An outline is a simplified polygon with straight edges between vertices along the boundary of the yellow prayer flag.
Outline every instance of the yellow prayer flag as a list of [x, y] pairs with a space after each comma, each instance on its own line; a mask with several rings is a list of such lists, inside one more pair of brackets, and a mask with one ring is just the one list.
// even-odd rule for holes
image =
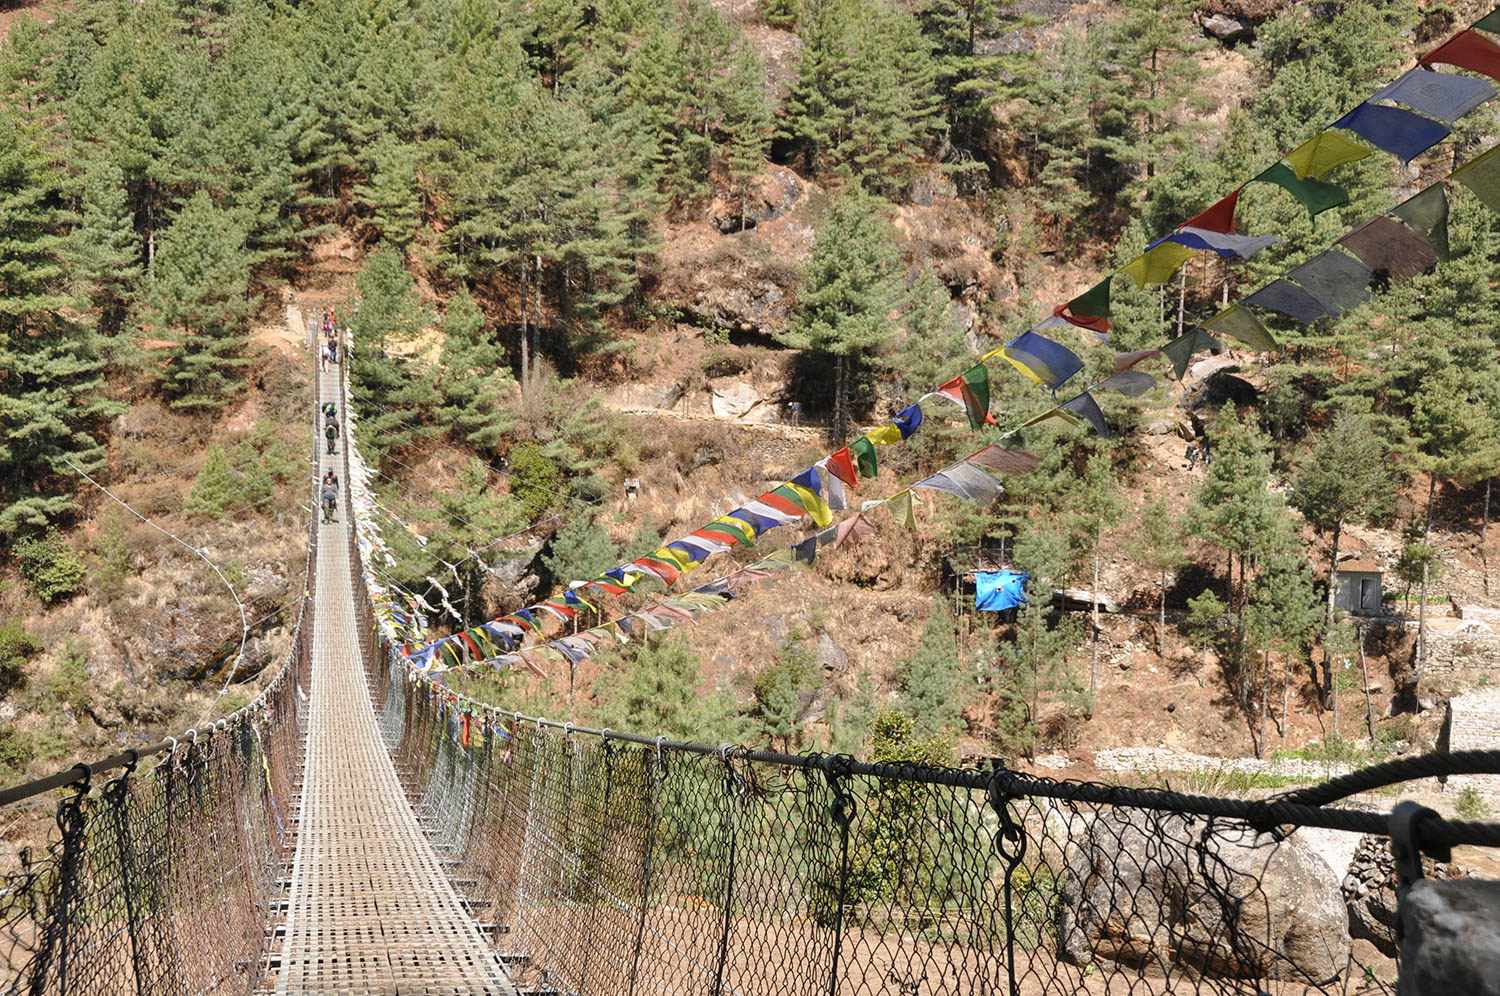
[[874, 445], [885, 445], [898, 443], [903, 440], [899, 427], [894, 424], [888, 423], [866, 434], [865, 438], [869, 439]]
[[652, 552], [650, 556], [657, 559], [664, 560], [677, 565], [681, 570], [686, 571], [693, 565], [692, 559], [685, 554], [664, 546]]
[[915, 529], [916, 525], [914, 513], [914, 497], [912, 491], [908, 489], [894, 496], [888, 500], [887, 505], [894, 521], [908, 529]]
[[1176, 242], [1162, 242], [1122, 268], [1122, 272], [1130, 276], [1139, 287], [1148, 287], [1163, 284], [1169, 280], [1196, 251]]
[[982, 364], [990, 361], [996, 358], [1003, 357], [1005, 352], [1006, 346], [1002, 345], [984, 354], [980, 357], [978, 362]]
[[802, 507], [812, 519], [820, 529], [833, 521], [833, 514], [823, 496], [810, 489], [788, 481], [786, 486], [797, 492], [797, 497], [802, 499]]
[[1334, 168], [1347, 163], [1358, 161], [1371, 155], [1372, 150], [1350, 139], [1338, 131], [1329, 130], [1318, 135], [1304, 143], [1285, 158], [1285, 162], [1290, 166], [1299, 179], [1321, 179]]

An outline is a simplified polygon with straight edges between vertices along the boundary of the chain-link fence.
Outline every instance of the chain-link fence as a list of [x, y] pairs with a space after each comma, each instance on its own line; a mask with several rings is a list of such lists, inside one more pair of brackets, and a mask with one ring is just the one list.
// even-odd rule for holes
[[[497, 944], [523, 989], [580, 994], [966, 994], [1395, 992], [1394, 938], [1351, 940], [1349, 910], [1329, 853], [1352, 851], [1361, 834], [1386, 834], [1388, 814], [1323, 805], [1347, 792], [1424, 774], [1410, 765], [1372, 771], [1329, 794], [1255, 802], [1038, 778], [1009, 771], [864, 764], [839, 756], [791, 756], [589, 731], [493, 711], [426, 682], [408, 680], [393, 658], [370, 678], [412, 799], [475, 913], [495, 932]], [[1428, 844], [1500, 843], [1500, 826], [1433, 819], [1423, 825]], [[1453, 756], [1430, 771], [1500, 767], [1500, 756]]]
[[[295, 814], [315, 598], [316, 516], [310, 509], [305, 581], [289, 652], [275, 676], [247, 707], [198, 730], [0, 793], [0, 805], [55, 807], [55, 827], [46, 837], [6, 855], [0, 875], [0, 994], [249, 992], [263, 976], [268, 922], [284, 891], [284, 868], [295, 847]], [[315, 475], [317, 460], [315, 433], [309, 475]]]

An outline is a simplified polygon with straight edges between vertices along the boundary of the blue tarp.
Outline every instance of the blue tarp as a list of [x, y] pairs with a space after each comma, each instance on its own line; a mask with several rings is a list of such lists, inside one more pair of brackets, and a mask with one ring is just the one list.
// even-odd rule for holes
[[1016, 607], [1027, 602], [1024, 586], [1029, 576], [1026, 572], [998, 571], [996, 572], [976, 572], [976, 609], [986, 611], [1002, 611]]

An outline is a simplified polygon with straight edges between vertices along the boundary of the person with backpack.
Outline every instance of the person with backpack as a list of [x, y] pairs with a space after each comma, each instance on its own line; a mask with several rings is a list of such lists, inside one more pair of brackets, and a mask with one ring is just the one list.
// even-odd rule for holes
[[325, 424], [324, 433], [327, 445], [327, 452], [330, 456], [336, 454], [336, 441], [339, 434], [339, 429], [336, 421], [330, 421]]
[[324, 524], [335, 522], [334, 515], [337, 505], [337, 492], [336, 488], [328, 484], [325, 479], [321, 492], [321, 501], [323, 513], [322, 520]]

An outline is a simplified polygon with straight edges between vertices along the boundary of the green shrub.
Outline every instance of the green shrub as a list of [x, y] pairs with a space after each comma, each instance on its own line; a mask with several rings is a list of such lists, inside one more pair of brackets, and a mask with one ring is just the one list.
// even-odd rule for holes
[[8, 622], [0, 626], [0, 699], [23, 686], [26, 680], [24, 665], [44, 649], [41, 644], [37, 641], [17, 622]]
[[1474, 821], [1487, 819], [1491, 814], [1490, 808], [1481, 794], [1472, 785], [1462, 789], [1458, 794], [1455, 805], [1455, 814], [1459, 819]]
[[561, 473], [557, 465], [545, 455], [535, 444], [525, 442], [511, 451], [509, 472], [511, 495], [522, 505], [527, 521], [534, 521], [558, 499], [560, 491]]
[[64, 653], [55, 670], [47, 679], [46, 692], [49, 700], [77, 710], [89, 704], [88, 687], [89, 679], [87, 645], [71, 639], [65, 647]]
[[240, 443], [230, 452], [218, 444], [210, 447], [184, 507], [189, 514], [219, 519], [232, 511], [257, 508], [273, 494], [273, 471], [266, 466], [252, 444]]
[[30, 591], [46, 605], [69, 598], [80, 590], [86, 571], [84, 563], [63, 538], [53, 530], [44, 535], [30, 537], [17, 543], [14, 549], [22, 577]]
[[702, 370], [707, 377], [722, 377], [735, 375], [747, 371], [751, 365], [751, 358], [740, 351], [728, 346], [716, 346], [707, 352], [702, 361]]

